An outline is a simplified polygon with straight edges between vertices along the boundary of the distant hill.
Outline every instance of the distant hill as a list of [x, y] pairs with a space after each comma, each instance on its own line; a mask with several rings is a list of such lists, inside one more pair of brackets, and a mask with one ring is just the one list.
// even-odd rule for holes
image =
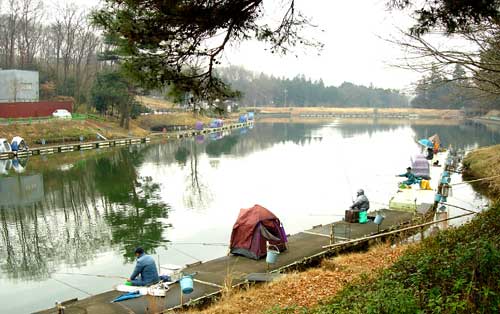
[[408, 107], [408, 97], [394, 89], [386, 89], [356, 85], [352, 83], [345, 82], [338, 87], [332, 86], [326, 86], [322, 80], [312, 81], [303, 75], [298, 75], [292, 79], [275, 77], [262, 73], [258, 74], [238, 66], [217, 69], [218, 75], [234, 89], [241, 91], [243, 95], [241, 103], [248, 106], [301, 107], [329, 106], [342, 107], [401, 108]]

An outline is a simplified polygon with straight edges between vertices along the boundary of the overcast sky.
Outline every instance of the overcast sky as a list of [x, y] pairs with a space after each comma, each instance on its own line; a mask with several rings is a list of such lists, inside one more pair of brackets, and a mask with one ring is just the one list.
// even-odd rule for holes
[[[387, 0], [353, 0], [345, 1], [323, 0], [296, 0], [298, 8], [325, 32], [317, 31], [313, 35], [326, 46], [319, 57], [317, 51], [311, 49], [297, 48], [298, 58], [293, 55], [283, 57], [274, 55], [264, 50], [265, 45], [255, 42], [248, 42], [232, 47], [226, 51], [223, 60], [223, 65], [242, 65], [249, 70], [282, 76], [291, 77], [302, 74], [315, 80], [322, 78], [326, 85], [339, 85], [345, 81], [365, 85], [372, 83], [377, 87], [407, 89], [413, 81], [419, 80], [420, 75], [411, 71], [399, 69], [392, 67], [403, 54], [398, 47], [383, 40], [398, 34], [397, 27], [404, 28], [409, 26], [411, 22], [407, 12], [389, 12], [386, 7]], [[90, 6], [97, 4], [100, 0], [75, 0], [78, 4]], [[281, 2], [278, 0], [267, 0], [267, 4], [273, 1]], [[277, 16], [277, 12], [271, 15]]]

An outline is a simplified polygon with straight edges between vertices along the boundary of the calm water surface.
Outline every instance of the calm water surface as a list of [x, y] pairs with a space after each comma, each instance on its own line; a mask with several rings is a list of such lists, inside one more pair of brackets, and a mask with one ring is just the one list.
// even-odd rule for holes
[[[0, 313], [26, 313], [52, 306], [54, 302], [106, 291], [124, 280], [75, 275], [66, 273], [93, 274], [128, 277], [133, 267], [133, 250], [139, 244], [163, 263], [184, 264], [212, 259], [226, 254], [232, 226], [240, 209], [260, 203], [281, 218], [288, 233], [295, 233], [311, 226], [339, 219], [359, 188], [364, 188], [374, 208], [383, 208], [397, 188], [395, 174], [404, 172], [412, 155], [421, 151], [415, 140], [438, 132], [444, 144], [466, 149], [500, 143], [500, 132], [478, 125], [423, 125], [333, 122], [321, 124], [256, 124], [255, 128], [175, 142], [158, 143], [120, 149], [66, 154], [25, 160], [13, 165], [2, 162], [0, 166], [0, 291]], [[472, 204], [477, 197], [467, 185], [455, 193], [462, 196], [464, 204]]]

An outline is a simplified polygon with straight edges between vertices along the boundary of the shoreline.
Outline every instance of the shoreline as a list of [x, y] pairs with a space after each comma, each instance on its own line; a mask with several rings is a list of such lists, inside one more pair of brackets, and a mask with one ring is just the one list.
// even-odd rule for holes
[[56, 145], [48, 146], [36, 146], [25, 151], [0, 153], [0, 160], [12, 159], [18, 157], [24, 157], [40, 155], [48, 155], [56, 153], [63, 153], [67, 152], [80, 151], [119, 146], [126, 146], [150, 142], [152, 138], [159, 139], [179, 139], [220, 132], [249, 127], [254, 125], [254, 121], [253, 120], [243, 123], [232, 123], [216, 128], [205, 128], [201, 130], [196, 130], [192, 129], [188, 130], [157, 133], [152, 133], [148, 136], [142, 137], [129, 137], [107, 140], [87, 142], [80, 142]]

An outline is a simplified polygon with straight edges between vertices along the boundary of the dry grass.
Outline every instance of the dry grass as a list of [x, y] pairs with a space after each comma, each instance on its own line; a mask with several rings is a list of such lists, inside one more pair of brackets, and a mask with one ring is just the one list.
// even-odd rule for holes
[[49, 141], [55, 140], [60, 142], [64, 138], [67, 140], [73, 138], [78, 138], [82, 135], [88, 141], [96, 140], [96, 134], [99, 133], [109, 138], [114, 138], [129, 137], [129, 131], [131, 136], [146, 136], [149, 132], [141, 128], [133, 121], [131, 121], [130, 130], [126, 130], [120, 127], [117, 122], [105, 121], [107, 122], [99, 122], [90, 120], [82, 121], [51, 120], [43, 123], [22, 124], [0, 125], [0, 136], [9, 140], [18, 135], [24, 138], [31, 147], [38, 146], [34, 143], [43, 138]]
[[195, 115], [189, 112], [177, 112], [172, 114], [150, 115], [140, 116], [137, 120], [140, 126], [145, 129], [149, 129], [153, 126], [158, 125], [185, 125], [194, 127], [194, 126], [197, 121], [201, 121], [205, 123], [208, 123], [213, 119], [208, 117], [200, 115]]
[[259, 118], [258, 123], [291, 123], [312, 124], [327, 123], [338, 122], [342, 124], [353, 124], [376, 125], [393, 125], [398, 126], [403, 124], [418, 125], [458, 125], [462, 122], [459, 120], [445, 119], [447, 120], [439, 119], [416, 119], [412, 120], [404, 119], [383, 119], [363, 118], [303, 118], [299, 117], [285, 118], [278, 118], [267, 117], [263, 118]]
[[486, 115], [488, 117], [500, 117], [500, 110], [493, 110], [489, 111]]
[[[374, 108], [354, 107], [351, 108], [339, 107], [267, 107], [259, 107], [258, 109], [262, 112], [277, 113], [291, 112], [293, 116], [306, 113], [325, 113], [348, 114], [370, 114], [374, 112]], [[377, 113], [384, 114], [418, 114], [422, 116], [431, 117], [449, 118], [458, 116], [461, 112], [457, 110], [423, 109], [417, 108], [379, 108]]]
[[136, 100], [138, 101], [145, 106], [151, 109], [155, 110], [166, 109], [170, 109], [176, 106], [175, 105], [175, 104], [171, 102], [165, 100], [159, 99], [143, 96], [136, 96]]
[[[468, 167], [466, 174], [472, 179], [476, 179], [500, 175], [500, 145], [491, 146], [477, 149], [466, 156], [464, 163]], [[479, 188], [484, 189], [487, 195], [492, 198], [497, 199], [500, 197], [500, 176], [494, 179], [482, 181], [476, 184]]]
[[223, 297], [221, 301], [206, 309], [197, 311], [191, 310], [189, 311], [204, 314], [241, 313], [261, 313], [275, 306], [286, 307], [296, 306], [301, 307], [313, 307], [323, 300], [331, 298], [347, 284], [360, 277], [362, 273], [370, 275], [380, 269], [390, 267], [402, 254], [408, 246], [399, 246], [392, 248], [386, 244], [382, 244], [365, 253], [355, 253], [344, 255], [331, 259], [324, 260], [319, 268], [312, 269], [299, 273], [287, 274], [279, 280], [268, 284], [252, 287], [248, 290], [242, 290]]

